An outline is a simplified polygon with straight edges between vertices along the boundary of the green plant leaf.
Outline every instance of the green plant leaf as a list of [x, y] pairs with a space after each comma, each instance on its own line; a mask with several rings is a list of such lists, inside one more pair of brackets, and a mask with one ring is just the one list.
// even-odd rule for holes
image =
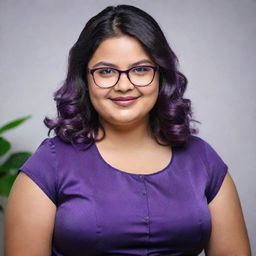
[[17, 174], [13, 175], [14, 174], [9, 174], [7, 175], [6, 175], [0, 179], [0, 194], [3, 196], [8, 197], [12, 186], [17, 176]]
[[9, 168], [2, 165], [0, 167], [0, 179], [3, 174], [2, 173], [6, 172], [4, 173], [9, 172], [12, 170], [10, 169]]
[[0, 156], [4, 155], [6, 153], [10, 150], [11, 146], [11, 145], [7, 140], [2, 137], [0, 137]]
[[25, 162], [31, 155], [31, 152], [17, 152], [19, 153], [14, 153], [10, 155], [8, 159], [1, 165], [0, 170], [1, 171], [5, 172], [9, 172], [11, 170], [18, 170]]
[[12, 129], [20, 125], [25, 121], [30, 118], [32, 117], [30, 115], [28, 116], [14, 120], [8, 123], [1, 127], [0, 128], [0, 134], [1, 134], [7, 131], [8, 130]]

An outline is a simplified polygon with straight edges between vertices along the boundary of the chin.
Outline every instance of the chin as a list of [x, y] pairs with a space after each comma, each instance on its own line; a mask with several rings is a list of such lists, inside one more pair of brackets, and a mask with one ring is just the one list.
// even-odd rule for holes
[[137, 121], [135, 120], [137, 119], [130, 119], [126, 118], [128, 119], [117, 119], [113, 120], [113, 122], [112, 123], [116, 125], [119, 125], [132, 124]]
[[136, 117], [131, 117], [121, 118], [113, 120], [113, 124], [118, 125], [132, 125], [136, 124], [136, 125], [144, 121], [145, 119], [142, 117], [138, 117], [138, 116]]

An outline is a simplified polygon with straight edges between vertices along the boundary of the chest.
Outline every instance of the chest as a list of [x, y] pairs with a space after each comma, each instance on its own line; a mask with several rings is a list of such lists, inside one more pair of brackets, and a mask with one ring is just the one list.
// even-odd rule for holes
[[210, 214], [204, 194], [205, 186], [202, 167], [187, 163], [187, 161], [180, 161], [176, 155], [170, 167], [155, 175], [144, 176], [124, 174], [112, 169], [99, 159], [91, 160], [97, 154], [93, 154], [87, 159], [80, 161], [79, 168], [75, 169], [65, 165], [65, 170], [60, 171], [60, 204], [57, 211], [53, 243], [56, 248], [65, 255], [81, 255], [85, 252], [89, 255], [149, 255], [154, 253], [170, 255], [175, 253], [180, 255], [197, 254], [202, 250], [209, 238], [211, 227]]
[[111, 166], [117, 169], [128, 173], [143, 174], [149, 174], [157, 172], [165, 168], [171, 161], [173, 156], [172, 151], [170, 147], [160, 149], [136, 150], [123, 151], [121, 152], [117, 150], [110, 150], [98, 149], [99, 152], [103, 160]]

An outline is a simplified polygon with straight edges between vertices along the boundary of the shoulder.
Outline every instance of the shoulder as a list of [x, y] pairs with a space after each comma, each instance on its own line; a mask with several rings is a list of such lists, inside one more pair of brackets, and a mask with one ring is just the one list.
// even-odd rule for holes
[[62, 139], [61, 138], [60, 136], [56, 135], [57, 136], [47, 138], [42, 142], [47, 141], [51, 146], [51, 147], [58, 151], [62, 151], [63, 152], [67, 151], [72, 152], [70, 151], [76, 152], [83, 151], [90, 148], [91, 147], [93, 143], [91, 144], [82, 144], [67, 142]]
[[200, 138], [202, 137], [191, 135], [188, 140], [187, 147], [191, 154], [196, 154], [196, 156], [200, 156], [200, 157], [208, 166], [213, 164], [214, 163], [223, 164], [223, 161], [220, 154], [216, 148], [210, 143], [205, 139]]
[[180, 150], [183, 152], [191, 155], [204, 156], [205, 154], [205, 150], [207, 145], [209, 145], [207, 141], [204, 139], [198, 136], [192, 135], [190, 135], [185, 146]]
[[62, 148], [70, 148], [71, 144], [71, 143], [66, 142], [63, 140], [57, 135], [53, 137], [51, 137], [45, 138], [44, 141], [45, 141], [51, 145], [51, 146], [57, 148], [55, 147]]
[[188, 139], [188, 144], [189, 146], [200, 147], [204, 146], [205, 143], [207, 143], [206, 140], [198, 136], [192, 135], [190, 135]]
[[48, 149], [53, 153], [55, 160], [55, 164], [58, 171], [58, 173], [62, 172], [69, 167], [72, 168], [72, 166], [76, 165], [77, 166], [82, 160], [86, 159], [87, 163], [92, 161], [93, 158], [94, 160], [93, 153], [93, 149], [92, 144], [82, 144], [67, 142], [63, 141], [59, 136], [53, 136], [55, 137], [47, 138], [46, 140], [49, 145]]
[[217, 153], [215, 149], [209, 141], [198, 136], [192, 135], [188, 138], [186, 149], [193, 152], [200, 153], [206, 157], [206, 158], [210, 156], [209, 155]]

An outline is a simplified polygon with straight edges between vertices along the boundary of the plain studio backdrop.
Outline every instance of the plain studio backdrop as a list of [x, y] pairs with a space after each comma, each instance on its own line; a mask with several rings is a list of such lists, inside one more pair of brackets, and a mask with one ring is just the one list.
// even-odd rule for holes
[[[255, 201], [256, 193], [255, 179], [256, 163], [256, 135], [255, 131], [256, 121], [256, 80], [255, 76], [256, 58], [256, 0], [227, 0], [221, 1], [193, 0], [174, 0], [107, 1], [63, 0], [59, 1], [33, 0], [0, 0], [0, 84], [1, 88], [0, 99], [1, 118], [0, 125], [17, 118], [32, 115], [31, 119], [15, 130], [6, 133], [6, 137], [13, 143], [13, 150], [29, 150], [33, 152], [47, 135], [48, 129], [43, 125], [43, 120], [46, 115], [53, 118], [56, 114], [55, 103], [53, 99], [53, 93], [62, 83], [65, 78], [67, 67], [68, 52], [77, 39], [82, 29], [87, 21], [108, 5], [127, 4], [134, 5], [146, 11], [156, 19], [165, 34], [170, 45], [179, 58], [181, 71], [188, 77], [188, 86], [184, 97], [191, 99], [194, 118], [202, 123], [197, 125], [199, 129], [199, 136], [211, 144], [216, 150], [227, 165], [238, 190], [249, 235], [252, 249], [252, 255], [256, 255], [256, 238], [255, 234], [256, 220], [256, 205]], [[0, 246], [2, 251], [2, 238]]]

